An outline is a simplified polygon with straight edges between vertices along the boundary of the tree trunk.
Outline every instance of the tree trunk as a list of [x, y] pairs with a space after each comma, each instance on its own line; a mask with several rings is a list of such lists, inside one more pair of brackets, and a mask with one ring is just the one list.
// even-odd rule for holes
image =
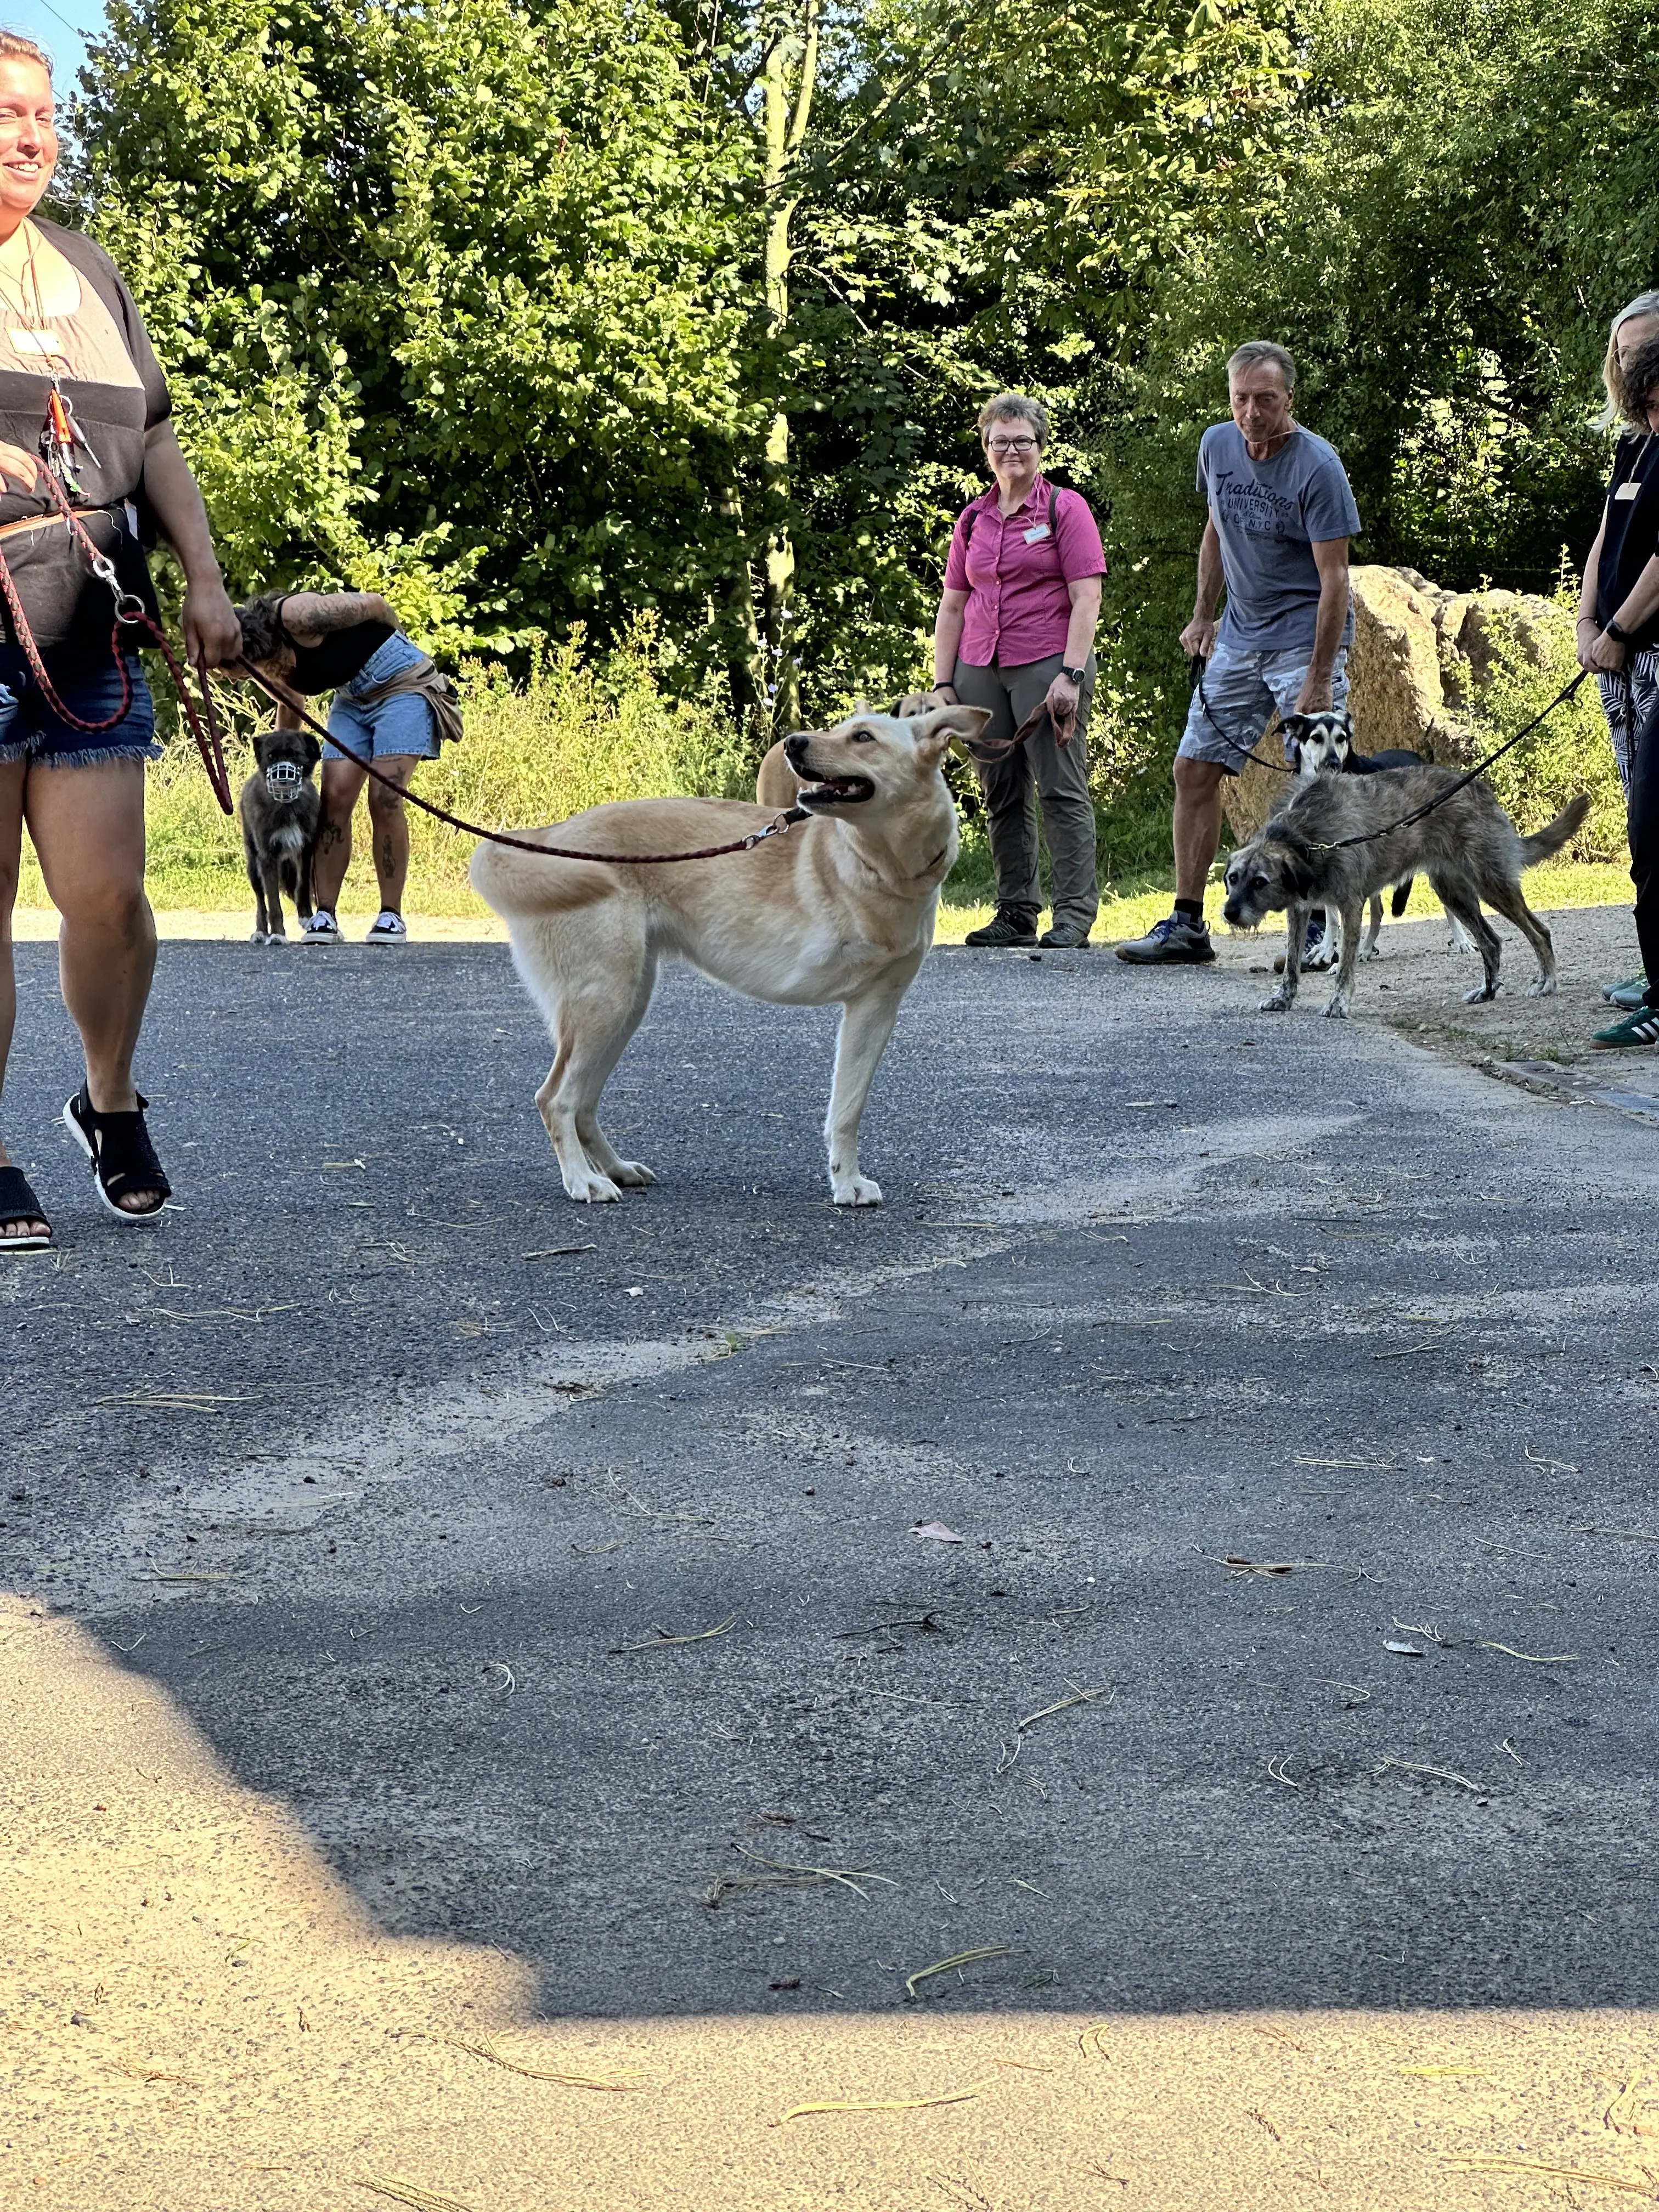
[[[778, 337], [787, 322], [789, 307], [790, 227], [797, 200], [787, 191], [787, 179], [807, 130], [817, 75], [819, 0], [802, 0], [801, 31], [775, 39], [767, 56], [763, 77], [764, 181], [767, 210], [763, 253], [763, 281], [768, 336]], [[778, 410], [769, 428], [762, 469], [768, 509], [777, 518], [767, 550], [762, 626], [767, 667], [763, 690], [769, 697], [773, 734], [798, 728], [800, 720], [799, 671], [790, 634], [795, 562], [788, 519], [790, 489], [790, 426], [787, 410]]]

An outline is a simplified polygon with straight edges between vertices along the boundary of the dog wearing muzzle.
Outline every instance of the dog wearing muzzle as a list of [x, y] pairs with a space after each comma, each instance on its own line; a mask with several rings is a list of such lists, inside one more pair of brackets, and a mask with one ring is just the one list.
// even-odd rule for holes
[[302, 924], [313, 913], [312, 864], [320, 817], [320, 795], [313, 777], [321, 753], [317, 739], [304, 730], [279, 727], [260, 732], [254, 737], [255, 771], [245, 781], [238, 800], [246, 868], [257, 905], [251, 941], [256, 945], [282, 945], [287, 942], [281, 896], [286, 890]]

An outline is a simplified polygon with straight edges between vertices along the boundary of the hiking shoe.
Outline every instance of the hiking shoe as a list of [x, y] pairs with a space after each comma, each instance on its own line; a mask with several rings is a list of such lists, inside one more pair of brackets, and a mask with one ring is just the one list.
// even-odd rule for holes
[[[1310, 918], [1302, 957], [1302, 972], [1321, 972], [1335, 965], [1337, 957], [1334, 950], [1321, 951], [1326, 939], [1326, 922], [1322, 915]], [[1281, 952], [1274, 957], [1273, 973], [1283, 974], [1285, 964], [1285, 957]]]
[[1622, 1019], [1594, 1036], [1592, 1042], [1598, 1047], [1612, 1048], [1659, 1045], [1659, 1008], [1641, 1006], [1626, 1014]]
[[298, 941], [303, 945], [337, 944], [342, 941], [342, 933], [333, 913], [319, 908], [307, 918], [299, 930]]
[[1601, 995], [1606, 1002], [1623, 1011], [1632, 1011], [1641, 1006], [1644, 1001], [1647, 982], [1644, 975], [1638, 975], [1619, 984], [1604, 987]]
[[963, 941], [967, 946], [1001, 948], [1036, 946], [1037, 940], [1034, 924], [1006, 908], [999, 908], [992, 921], [985, 926], [967, 934]]
[[1037, 941], [1040, 946], [1046, 949], [1062, 950], [1090, 949], [1089, 931], [1073, 925], [1058, 923], [1041, 935]]
[[364, 942], [373, 944], [400, 943], [407, 940], [407, 927], [401, 915], [391, 909], [383, 909], [367, 933]]
[[1116, 957], [1133, 964], [1194, 964], [1212, 962], [1216, 957], [1206, 925], [1176, 913], [1155, 924], [1146, 937], [1115, 946]]

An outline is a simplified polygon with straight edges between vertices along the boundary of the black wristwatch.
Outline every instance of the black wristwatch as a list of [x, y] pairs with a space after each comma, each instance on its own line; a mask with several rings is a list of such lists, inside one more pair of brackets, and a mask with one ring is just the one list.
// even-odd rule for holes
[[1062, 664], [1060, 673], [1079, 688], [1084, 680], [1086, 672], [1084, 666], [1072, 667]]
[[1622, 645], [1629, 646], [1630, 641], [1628, 635], [1616, 620], [1610, 620], [1603, 625], [1604, 634], [1611, 637]]

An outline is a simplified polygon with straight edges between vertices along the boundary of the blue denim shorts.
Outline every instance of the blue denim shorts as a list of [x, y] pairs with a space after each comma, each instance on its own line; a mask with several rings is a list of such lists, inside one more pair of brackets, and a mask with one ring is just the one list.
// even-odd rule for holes
[[[69, 767], [92, 765], [115, 759], [157, 760], [162, 750], [155, 740], [154, 704], [148, 684], [136, 656], [126, 659], [132, 694], [126, 713], [107, 729], [92, 732], [78, 730], [51, 708], [20, 648], [0, 646], [0, 763], [23, 760], [32, 766]], [[43, 654], [46, 671], [62, 705], [82, 720], [100, 724], [116, 713], [121, 701], [121, 678], [107, 648], [100, 652]]]
[[[336, 691], [328, 721], [329, 731], [361, 758], [376, 762], [395, 755], [431, 759], [439, 754], [440, 744], [434, 715], [425, 700], [413, 693], [395, 694], [374, 704], [364, 705], [353, 695], [360, 689], [371, 689], [420, 659], [418, 650], [400, 633], [384, 641], [353, 682]], [[334, 745], [325, 746], [324, 759], [345, 757]]]

